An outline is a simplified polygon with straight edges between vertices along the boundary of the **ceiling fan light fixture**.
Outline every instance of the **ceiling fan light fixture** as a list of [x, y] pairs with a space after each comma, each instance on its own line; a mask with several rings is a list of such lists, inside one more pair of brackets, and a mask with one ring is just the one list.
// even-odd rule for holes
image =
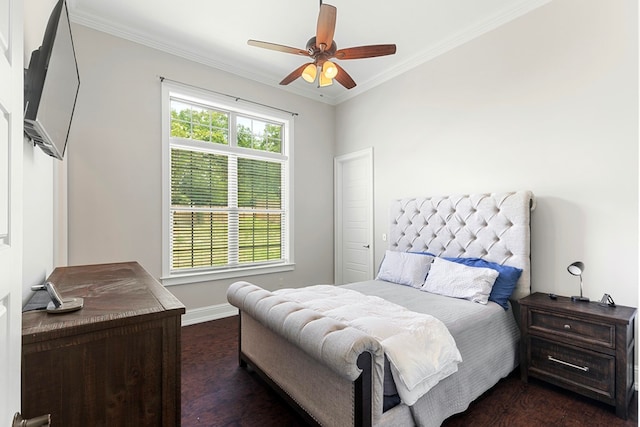
[[303, 71], [302, 74], [303, 79], [308, 82], [312, 84], [315, 80], [317, 75], [317, 68], [315, 64], [311, 63], [311, 64], [307, 65]]
[[299, 66], [280, 81], [279, 85], [288, 85], [300, 77], [311, 84], [318, 80], [318, 88], [333, 85], [333, 79], [348, 90], [356, 87], [356, 83], [350, 75], [338, 64], [330, 61], [330, 59], [347, 60], [376, 57], [396, 54], [396, 44], [384, 44], [360, 46], [338, 49], [336, 43], [333, 39], [335, 31], [337, 10], [335, 6], [325, 4], [320, 0], [320, 6], [315, 35], [308, 40], [304, 50], [279, 44], [250, 39], [247, 43], [252, 46], [306, 57], [308, 62]]
[[319, 78], [319, 87], [324, 87], [329, 86], [333, 84], [333, 80], [330, 78], [326, 77], [324, 73], [320, 73]]
[[338, 69], [334, 63], [330, 61], [326, 60], [328, 61], [325, 61], [322, 67], [322, 73], [326, 78], [331, 79], [335, 78], [338, 73]]

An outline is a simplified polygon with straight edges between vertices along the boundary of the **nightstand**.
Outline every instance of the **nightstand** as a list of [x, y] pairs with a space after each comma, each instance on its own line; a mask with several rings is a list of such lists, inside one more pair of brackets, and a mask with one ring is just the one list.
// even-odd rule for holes
[[636, 308], [621, 306], [611, 307], [601, 306], [596, 302], [574, 302], [568, 297], [549, 298], [545, 293], [535, 293], [520, 300], [521, 310], [521, 378], [526, 383], [529, 377], [534, 377], [600, 401], [615, 406], [617, 416], [627, 420], [629, 403], [634, 391], [634, 360]]

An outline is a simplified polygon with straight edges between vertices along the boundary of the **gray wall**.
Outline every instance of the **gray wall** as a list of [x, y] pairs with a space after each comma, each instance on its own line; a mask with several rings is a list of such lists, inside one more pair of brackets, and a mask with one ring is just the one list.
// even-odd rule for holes
[[[160, 76], [299, 113], [295, 120], [294, 161], [294, 227], [293, 231], [296, 267], [294, 272], [254, 276], [246, 279], [269, 288], [333, 282], [333, 203], [334, 107], [291, 94], [79, 25], [73, 25], [74, 37], [81, 79], [81, 88], [68, 151], [69, 172], [68, 197], [69, 227], [69, 264], [82, 264], [136, 260], [154, 276], [161, 277], [161, 221], [161, 97]], [[225, 291], [232, 280], [172, 286], [168, 288], [190, 309], [226, 303]]]
[[637, 306], [638, 296], [638, 13], [636, 1], [557, 0], [443, 55], [337, 107], [336, 120], [338, 155], [372, 146], [374, 150], [376, 259], [379, 264], [387, 244], [380, 237], [387, 229], [389, 200], [398, 197], [532, 189], [539, 202], [532, 218], [532, 290], [575, 296], [579, 291], [579, 280], [566, 272], [567, 265], [576, 260], [585, 261], [585, 296], [598, 300], [606, 291], [620, 304]]

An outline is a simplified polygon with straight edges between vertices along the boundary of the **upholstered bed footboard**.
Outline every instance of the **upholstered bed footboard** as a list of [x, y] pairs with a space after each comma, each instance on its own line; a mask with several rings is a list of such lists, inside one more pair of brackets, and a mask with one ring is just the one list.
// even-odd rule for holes
[[[263, 378], [286, 394], [285, 399], [302, 409], [311, 417], [311, 422], [321, 425], [350, 426], [358, 424], [363, 425], [371, 425], [370, 420], [356, 420], [356, 395], [360, 394], [359, 399], [367, 400], [363, 396], [367, 382], [364, 377], [361, 384], [357, 384], [337, 374], [267, 328], [245, 313], [241, 312], [241, 350], [240, 359], [267, 378]], [[369, 357], [368, 352], [362, 357]], [[370, 408], [361, 408], [368, 409], [370, 418]], [[368, 386], [372, 387], [369, 380]], [[330, 412], [325, 408], [331, 408]]]
[[386, 420], [403, 420], [407, 426], [412, 424], [410, 412], [406, 406], [400, 405], [394, 412], [382, 414], [382, 388], [384, 353], [378, 341], [363, 332], [322, 315], [247, 282], [236, 282], [228, 289], [227, 296], [229, 302], [240, 309], [240, 362], [248, 364], [284, 393], [290, 402], [301, 408], [317, 424], [326, 426], [373, 425], [386, 424]]

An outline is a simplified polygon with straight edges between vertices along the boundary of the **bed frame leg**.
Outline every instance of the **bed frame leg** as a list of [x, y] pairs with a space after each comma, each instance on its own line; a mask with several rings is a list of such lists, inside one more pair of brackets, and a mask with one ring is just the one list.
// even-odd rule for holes
[[241, 319], [242, 315], [243, 314], [239, 313], [238, 320], [238, 363], [241, 368], [245, 368], [246, 369], [248, 365], [242, 354], [241, 341], [242, 328], [241, 327]]
[[372, 356], [370, 352], [365, 352], [360, 354], [357, 361], [357, 366], [363, 370], [360, 376], [355, 380], [355, 414], [354, 425], [357, 426], [370, 427], [372, 424]]

